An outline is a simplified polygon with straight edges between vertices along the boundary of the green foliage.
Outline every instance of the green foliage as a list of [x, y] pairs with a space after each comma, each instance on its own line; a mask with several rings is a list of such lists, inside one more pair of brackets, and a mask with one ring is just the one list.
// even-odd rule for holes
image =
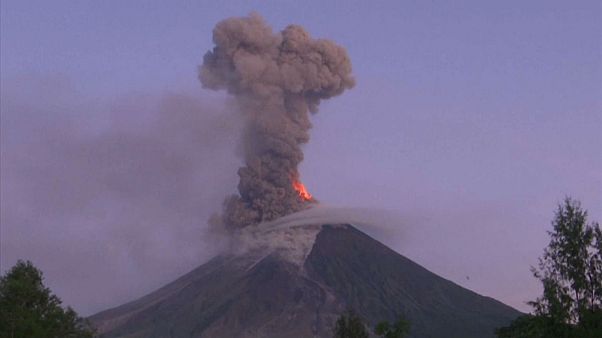
[[334, 338], [368, 338], [369, 336], [366, 327], [359, 316], [352, 310], [348, 310], [340, 316], [337, 321], [335, 327]]
[[529, 303], [534, 309], [534, 315], [521, 317], [512, 322], [510, 326], [496, 330], [499, 338], [534, 337], [580, 338], [591, 337], [602, 337], [602, 233], [598, 223], [587, 223], [587, 211], [582, 209], [579, 202], [567, 198], [559, 205], [552, 223], [554, 229], [549, 232], [550, 242], [539, 261], [538, 268], [532, 268], [532, 273], [543, 285], [543, 295]]
[[507, 327], [497, 329], [496, 332], [497, 336], [501, 338], [551, 338], [549, 337], [564, 338], [575, 337], [574, 327], [568, 324], [554, 321], [551, 317], [528, 315], [524, 315], [515, 320]]
[[81, 338], [93, 336], [93, 331], [86, 326], [84, 321], [71, 308], [63, 309], [59, 298], [51, 293], [49, 289], [44, 286], [42, 272], [35, 267], [31, 262], [18, 261], [6, 274], [0, 278], [0, 337], [4, 338], [23, 337], [35, 338], [39, 337], [50, 338], [59, 337], [64, 338], [73, 337]]
[[406, 337], [409, 332], [410, 328], [410, 323], [402, 317], [400, 317], [392, 326], [388, 321], [384, 321], [377, 324], [375, 328], [375, 333], [380, 336], [386, 338], [402, 338]]
[[602, 311], [598, 310], [584, 315], [583, 320], [578, 325], [559, 322], [549, 316], [535, 315], [525, 315], [520, 317], [515, 320], [507, 327], [497, 329], [496, 333], [499, 338], [594, 338], [598, 338], [602, 337]]
[[496, 335], [500, 338], [545, 338], [543, 328], [542, 318], [530, 315], [524, 315], [514, 320], [509, 326], [496, 329]]

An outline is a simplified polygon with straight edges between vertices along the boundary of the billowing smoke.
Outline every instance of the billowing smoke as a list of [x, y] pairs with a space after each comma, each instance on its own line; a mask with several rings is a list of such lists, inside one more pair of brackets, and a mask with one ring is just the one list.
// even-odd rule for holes
[[345, 49], [328, 40], [312, 39], [302, 27], [295, 25], [287, 26], [281, 33], [274, 33], [259, 15], [252, 14], [248, 17], [226, 19], [217, 24], [213, 31], [214, 49], [206, 54], [199, 70], [199, 78], [205, 88], [216, 90], [224, 89], [235, 97], [246, 120], [243, 138], [245, 166], [239, 169], [239, 194], [226, 199], [221, 220], [226, 226], [236, 228], [271, 220], [306, 208], [317, 201], [300, 194], [293, 186], [299, 184], [298, 164], [303, 160], [302, 145], [308, 142], [310, 125], [309, 112], [316, 113], [320, 101], [340, 94], [354, 85], [351, 63]]
[[229, 101], [217, 100], [182, 90], [167, 93], [148, 91], [124, 94], [117, 97], [98, 94], [91, 99], [82, 94], [71, 80], [60, 75], [25, 75], [1, 80], [0, 104], [0, 274], [21, 259], [29, 259], [44, 272], [49, 288], [84, 316], [145, 294], [190, 270], [220, 251], [227, 243], [217, 240], [203, 223], [220, 206], [222, 197], [234, 188], [233, 175], [240, 162], [232, 156], [243, 124]]

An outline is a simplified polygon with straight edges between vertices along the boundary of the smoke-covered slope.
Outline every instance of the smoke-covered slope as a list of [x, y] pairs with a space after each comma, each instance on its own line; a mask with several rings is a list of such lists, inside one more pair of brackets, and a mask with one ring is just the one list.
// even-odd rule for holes
[[243, 255], [217, 257], [170, 284], [138, 300], [90, 317], [105, 337], [331, 337], [333, 324], [339, 314], [350, 305], [371, 325], [383, 319], [392, 320], [401, 313], [412, 322], [412, 337], [493, 337], [494, 328], [504, 325], [521, 313], [491, 298], [480, 296], [430, 272], [348, 225], [322, 227], [307, 258], [301, 265], [284, 258], [279, 251], [265, 252], [252, 251]]

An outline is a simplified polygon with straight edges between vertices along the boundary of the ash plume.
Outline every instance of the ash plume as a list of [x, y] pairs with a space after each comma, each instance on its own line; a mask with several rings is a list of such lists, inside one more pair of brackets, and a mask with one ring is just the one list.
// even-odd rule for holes
[[259, 15], [253, 14], [247, 17], [229, 18], [218, 23], [213, 32], [214, 49], [207, 52], [199, 69], [199, 78], [204, 88], [215, 90], [224, 89], [235, 98], [244, 116], [246, 124], [242, 138], [245, 166], [239, 169], [239, 195], [230, 196], [225, 200], [223, 213], [218, 221], [227, 227], [236, 228], [271, 220], [306, 208], [317, 201], [300, 194], [293, 186], [299, 184], [298, 164], [303, 160], [302, 145], [308, 142], [310, 125], [309, 112], [316, 113], [321, 100], [341, 94], [345, 90], [353, 87], [352, 67], [345, 49], [328, 40], [314, 39], [299, 25], [290, 25], [279, 33], [274, 33]]

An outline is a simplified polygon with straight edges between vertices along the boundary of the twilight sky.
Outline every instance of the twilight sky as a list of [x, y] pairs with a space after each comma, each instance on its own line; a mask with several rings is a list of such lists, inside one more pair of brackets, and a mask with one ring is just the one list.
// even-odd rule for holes
[[219, 246], [206, 240], [206, 219], [219, 208], [224, 195], [235, 191], [240, 157], [236, 155], [240, 124], [226, 95], [202, 90], [195, 71], [204, 53], [212, 47], [211, 30], [220, 19], [257, 12], [277, 31], [292, 23], [303, 25], [314, 37], [332, 39], [348, 49], [357, 82], [356, 88], [321, 104], [300, 171], [309, 190], [326, 205], [388, 210], [400, 224], [398, 236], [381, 240], [427, 268], [463, 286], [526, 311], [524, 301], [536, 298], [540, 289], [528, 270], [543, 250], [555, 206], [567, 194], [581, 201], [593, 220], [602, 221], [602, 6], [599, 1], [210, 1], [1, 1], [1, 102], [1, 199], [0, 260], [2, 273], [18, 259], [30, 259], [45, 272], [46, 282], [66, 303], [86, 315], [145, 294], [206, 261]]

